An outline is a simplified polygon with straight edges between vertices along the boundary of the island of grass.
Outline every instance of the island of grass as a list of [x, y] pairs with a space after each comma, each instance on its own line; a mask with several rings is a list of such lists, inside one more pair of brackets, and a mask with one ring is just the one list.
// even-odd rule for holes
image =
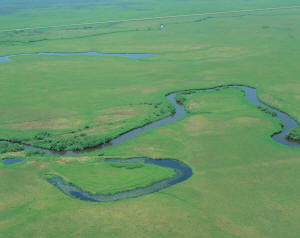
[[174, 170], [153, 165], [142, 162], [134, 163], [108, 162], [99, 159], [84, 163], [80, 162], [56, 163], [51, 163], [50, 167], [51, 169], [50, 176], [55, 175], [62, 177], [68, 182], [74, 184], [82, 189], [91, 193], [112, 194], [119, 192], [133, 190], [137, 188], [145, 187], [159, 181], [173, 177], [175, 173]]

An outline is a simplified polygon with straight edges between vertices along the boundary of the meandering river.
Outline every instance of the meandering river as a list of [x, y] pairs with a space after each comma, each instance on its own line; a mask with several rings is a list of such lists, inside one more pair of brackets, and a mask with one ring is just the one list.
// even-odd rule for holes
[[[131, 139], [139, 135], [144, 132], [160, 126], [172, 123], [180, 119], [185, 117], [186, 113], [184, 106], [175, 101], [175, 95], [187, 92], [197, 93], [200, 92], [217, 90], [229, 87], [243, 89], [246, 100], [250, 103], [272, 112], [282, 123], [282, 130], [271, 135], [273, 140], [281, 144], [292, 147], [300, 147], [299, 143], [293, 141], [289, 141], [286, 137], [288, 131], [298, 126], [297, 121], [285, 113], [263, 103], [257, 98], [256, 89], [251, 87], [240, 85], [229, 85], [206, 89], [185, 90], [171, 93], [166, 95], [166, 99], [175, 107], [175, 113], [168, 117], [129, 131], [113, 139], [108, 143], [97, 147], [82, 151], [73, 151], [57, 152], [45, 149], [38, 148], [31, 146], [25, 145], [25, 150], [30, 150], [37, 149], [42, 150], [51, 155], [61, 155], [59, 154], [71, 155], [93, 151], [100, 151], [115, 146]], [[124, 191], [113, 194], [96, 194], [85, 191], [73, 184], [66, 182], [62, 177], [56, 176], [47, 179], [47, 181], [56, 187], [65, 194], [71, 197], [86, 201], [97, 202], [115, 201], [123, 199], [136, 197], [156, 192], [186, 180], [192, 176], [192, 169], [186, 164], [180, 161], [172, 159], [160, 159], [156, 160], [148, 158], [137, 158], [133, 159], [106, 159], [105, 161], [113, 162], [132, 163], [142, 162], [152, 164], [159, 166], [173, 169], [176, 173], [172, 178], [168, 178], [154, 183], [146, 187], [138, 188], [128, 191]], [[85, 53], [48, 53], [22, 54], [23, 55], [95, 55], [118, 56], [127, 57], [137, 59], [157, 55], [151, 54], [108, 54], [93, 52], [89, 52]], [[0, 62], [9, 62], [11, 56], [7, 56], [5, 57], [0, 57]], [[24, 160], [19, 159], [15, 161], [6, 160], [5, 163], [8, 165], [14, 162], [20, 162]]]
[[[63, 178], [56, 176], [48, 179], [48, 182], [55, 186], [64, 193], [72, 198], [76, 198], [87, 201], [100, 202], [109, 201], [113, 201], [140, 196], [159, 191], [173, 185], [182, 182], [192, 176], [192, 169], [184, 163], [177, 160], [169, 159], [155, 160], [147, 158], [140, 158], [136, 159], [111, 159], [105, 160], [112, 162], [135, 163], [142, 160], [146, 163], [150, 163], [159, 166], [174, 169], [175, 175], [171, 178], [156, 182], [148, 186], [142, 188], [138, 188], [128, 191], [124, 191], [113, 194], [100, 194], [102, 193], [95, 194], [85, 191], [73, 184], [66, 182]], [[106, 148], [115, 146], [123, 142], [133, 138], [144, 132], [160, 126], [172, 123], [180, 119], [185, 117], [186, 113], [184, 106], [176, 102], [175, 97], [178, 94], [186, 92], [190, 92], [194, 93], [206, 91], [211, 91], [228, 87], [243, 89], [245, 97], [251, 104], [265, 108], [275, 113], [277, 118], [282, 121], [283, 127], [281, 131], [272, 135], [272, 139], [281, 144], [292, 147], [296, 146], [300, 147], [300, 143], [293, 142], [286, 139], [286, 133], [291, 129], [298, 126], [297, 122], [287, 114], [282, 112], [263, 103], [257, 98], [256, 89], [250, 87], [237, 85], [230, 85], [228, 86], [224, 86], [208, 89], [185, 90], [185, 91], [171, 93], [166, 96], [167, 100], [175, 106], [175, 114], [171, 116], [130, 131], [112, 140], [107, 144], [90, 150], [102, 150]], [[67, 151], [64, 153], [70, 155], [83, 152]], [[47, 150], [48, 153], [55, 154], [56, 152]]]

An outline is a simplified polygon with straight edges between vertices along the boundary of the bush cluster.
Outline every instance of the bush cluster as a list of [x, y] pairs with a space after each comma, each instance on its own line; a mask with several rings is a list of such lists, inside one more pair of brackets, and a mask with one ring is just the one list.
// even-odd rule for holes
[[[83, 132], [78, 135], [77, 135], [70, 137], [55, 137], [51, 135], [52, 134], [47, 131], [39, 131], [34, 137], [35, 141], [36, 140], [42, 141], [35, 144], [38, 146], [40, 146], [56, 151], [60, 151], [77, 150], [77, 151], [85, 149], [94, 147], [107, 142], [111, 140], [111, 138], [110, 137], [90, 136]], [[89, 126], [84, 127], [88, 129]]]
[[103, 144], [111, 140], [111, 138], [109, 137], [101, 138], [103, 137], [93, 136], [74, 136], [76, 137], [62, 138], [64, 137], [52, 138], [48, 138], [44, 141], [47, 145], [47, 149], [48, 148], [55, 151], [78, 150], [77, 151], [85, 149], [94, 147], [98, 145]]
[[6, 142], [1, 142], [0, 145], [0, 153], [15, 152], [24, 150], [24, 146], [20, 145], [21, 144], [13, 143], [14, 144]]
[[160, 118], [164, 117], [170, 114], [170, 113], [173, 114], [175, 113], [175, 107], [167, 102], [159, 102], [154, 104], [145, 102], [144, 104], [147, 105], [153, 105], [156, 110], [149, 114], [147, 118], [145, 118], [142, 122], [143, 124], [147, 124], [157, 120]]
[[287, 134], [287, 137], [292, 140], [300, 141], [300, 127], [298, 127], [293, 129]]
[[186, 100], [186, 97], [185, 96], [181, 94], [177, 94], [175, 97], [177, 103], [182, 104], [184, 104]]
[[51, 136], [51, 134], [47, 131], [41, 131], [37, 133], [34, 137], [34, 139], [41, 140], [42, 140]]

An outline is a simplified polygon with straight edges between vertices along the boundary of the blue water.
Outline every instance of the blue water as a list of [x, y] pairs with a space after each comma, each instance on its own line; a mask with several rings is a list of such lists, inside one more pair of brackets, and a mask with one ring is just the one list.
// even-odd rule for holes
[[8, 57], [10, 56], [6, 56], [4, 57], [0, 57], [0, 63], [5, 62], [13, 61]]
[[78, 56], [82, 55], [91, 56], [111, 56], [124, 57], [133, 59], [137, 60], [148, 57], [154, 56], [158, 56], [158, 54], [137, 53], [104, 53], [96, 52], [68, 53], [54, 53], [48, 52], [50, 53], [44, 52], [46, 53], [29, 53], [19, 54], [7, 56], [0, 57], [0, 63], [5, 62], [9, 62], [13, 60], [9, 57], [20, 56], [37, 55], [41, 55], [60, 56]]
[[23, 162], [24, 160], [24, 158], [5, 158], [7, 159], [2, 159], [2, 164], [7, 165], [11, 165], [16, 163]]

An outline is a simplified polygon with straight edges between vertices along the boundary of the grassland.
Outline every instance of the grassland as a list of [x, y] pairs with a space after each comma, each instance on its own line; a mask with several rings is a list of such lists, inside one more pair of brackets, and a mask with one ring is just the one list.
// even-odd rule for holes
[[[126, 229], [128, 238], [142, 233], [145, 237], [169, 236], [182, 237], [186, 236], [193, 237], [221, 237], [280, 237], [288, 232], [290, 237], [296, 237], [298, 233], [297, 221], [299, 217], [298, 203], [299, 191], [296, 185], [299, 181], [299, 150], [285, 147], [274, 142], [269, 136], [274, 129], [280, 127], [277, 120], [247, 103], [240, 91], [232, 89], [217, 92], [201, 93], [188, 96], [186, 103], [189, 112], [187, 118], [170, 125], [150, 131], [124, 144], [105, 151], [105, 156], [112, 157], [121, 155], [125, 157], [136, 156], [142, 153], [153, 158], [169, 157], [179, 159], [189, 164], [193, 169], [194, 174], [188, 181], [154, 194], [134, 199], [123, 200], [119, 202], [97, 204], [78, 201], [67, 197], [40, 177], [48, 166], [57, 167], [69, 158], [56, 159], [50, 163], [42, 159], [36, 161], [32, 160], [15, 168], [1, 169], [1, 195], [3, 199], [1, 217], [4, 222], [1, 231], [8, 236], [76, 236], [81, 237], [86, 235], [98, 237], [100, 231], [102, 236], [123, 236]], [[82, 175], [82, 183], [89, 180], [85, 170], [80, 170], [78, 166], [76, 172]], [[85, 169], [84, 161], [93, 156], [79, 158]], [[102, 168], [99, 172], [99, 180], [103, 170]]]
[[[97, 152], [74, 157], [26, 156], [24, 151], [1, 154], [1, 158], [18, 156], [27, 157], [26, 162], [10, 166], [0, 165], [0, 237], [273, 237], [299, 237], [299, 173], [300, 153], [299, 148], [288, 148], [273, 141], [269, 136], [275, 131], [281, 129], [278, 120], [249, 104], [238, 89], [226, 89], [218, 91], [184, 95], [183, 101], [188, 111], [187, 117], [172, 124], [151, 130], [119, 146], [105, 150], [102, 158], [121, 157], [175, 158], [185, 162], [193, 169], [193, 176], [188, 180], [157, 193], [137, 198], [107, 203], [90, 203], [69, 198], [45, 181], [46, 174], [56, 173], [83, 188], [95, 192], [114, 192], [147, 184], [172, 175], [172, 171], [149, 165], [134, 169], [116, 168], [100, 161]], [[227, 84], [243, 84], [256, 87], [260, 100], [288, 113], [299, 121], [300, 116], [299, 75], [300, 10], [296, 9], [171, 19], [51, 29], [8, 32], [0, 32], [0, 56], [23, 53], [40, 52], [83, 52], [92, 51], [105, 52], [156, 53], [160, 56], [136, 60], [117, 57], [83, 56], [15, 56], [12, 62], [0, 63], [0, 138], [15, 140], [50, 148], [52, 141], [90, 140], [99, 142], [133, 128], [169, 115], [172, 109], [163, 95], [173, 91], [194, 88], [203, 88]], [[93, 1], [86, 3], [80, 1], [71, 7], [71, 2], [45, 2], [41, 9], [36, 2], [32, 1], [29, 10], [22, 6], [23, 2], [3, 1], [0, 16], [0, 29], [30, 27], [93, 21], [226, 10], [251, 9], [263, 7], [275, 7], [296, 5], [298, 1], [215, 1], [215, 4], [200, 1], [176, 2], [171, 1], [157, 2], [152, 0], [135, 2], [116, 1], [112, 3]], [[160, 31], [160, 24], [165, 24], [165, 29]]]
[[[159, 29], [159, 22], [148, 22], [128, 23], [84, 29], [62, 30], [58, 31], [48, 30], [37, 33], [14, 33], [3, 42], [3, 56], [20, 52], [84, 52], [89, 51], [112, 52], [149, 52], [162, 54], [161, 56], [148, 58], [137, 61], [129, 59], [113, 57], [85, 56], [26, 56], [12, 57], [15, 61], [2, 64], [0, 69], [1, 75], [1, 94], [3, 98], [1, 106], [6, 113], [0, 116], [1, 125], [0, 132], [2, 139], [11, 139], [24, 140], [29, 143], [49, 148], [51, 144], [46, 141], [34, 140], [35, 135], [45, 128], [52, 136], [53, 141], [59, 135], [67, 140], [83, 133], [92, 137], [92, 141], [100, 142], [137, 126], [163, 117], [171, 113], [164, 98], [165, 93], [186, 88], [205, 87], [234, 83], [250, 85], [258, 88], [259, 96], [265, 102], [289, 113], [295, 118], [299, 118], [300, 112], [297, 104], [299, 87], [297, 81], [298, 70], [297, 57], [299, 31], [296, 26], [298, 11], [282, 10], [278, 12], [254, 13], [249, 15], [219, 16], [199, 22], [199, 18], [189, 18], [184, 21], [170, 20], [166, 24], [166, 29], [163, 33]], [[20, 43], [13, 35], [20, 34]], [[291, 29], [286, 33], [286, 24]], [[105, 31], [114, 32], [106, 35]], [[24, 83], [31, 86], [23, 87]], [[280, 83], [285, 80], [285, 86]], [[10, 93], [13, 88], [15, 94]], [[135, 94], [134, 98], [128, 96]], [[268, 43], [272, 38], [272, 44]], [[278, 70], [284, 68], [288, 70]]]
[[82, 23], [100, 21], [128, 19], [129, 18], [142, 18], [160, 16], [209, 12], [232, 10], [249, 9], [289, 6], [294, 6], [300, 3], [296, 0], [289, 0], [288, 2], [280, 0], [275, 0], [255, 1], [249, 2], [237, 0], [228, 1], [218, 0], [213, 3], [202, 1], [189, 0], [184, 2], [167, 0], [162, 2], [161, 1], [133, 0], [130, 1], [126, 0], [111, 1], [105, 0], [82, 0], [76, 1], [66, 0], [60, 1], [46, 0], [42, 2], [35, 0], [31, 1], [19, 0], [20, 1], [1, 0], [1, 20], [0, 29], [8, 29], [15, 28], [32, 27], [48, 25], [56, 25]]

